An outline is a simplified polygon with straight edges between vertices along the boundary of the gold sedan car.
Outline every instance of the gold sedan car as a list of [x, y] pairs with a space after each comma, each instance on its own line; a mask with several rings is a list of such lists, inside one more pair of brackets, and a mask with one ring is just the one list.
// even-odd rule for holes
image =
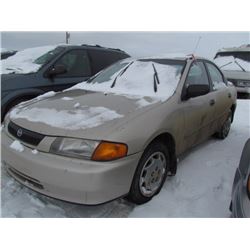
[[165, 180], [168, 175], [175, 175], [177, 168], [177, 157], [188, 149], [214, 135], [223, 140], [228, 135], [236, 107], [236, 92], [235, 87], [229, 84], [218, 67], [207, 59], [190, 57], [127, 59], [118, 62], [102, 71], [87, 81], [74, 86], [66, 91], [56, 93], [51, 92], [19, 105], [7, 115], [2, 132], [2, 159], [10, 175], [24, 185], [40, 193], [60, 199], [83, 204], [100, 204], [121, 197], [126, 196], [133, 202], [140, 204], [147, 202], [160, 192]]

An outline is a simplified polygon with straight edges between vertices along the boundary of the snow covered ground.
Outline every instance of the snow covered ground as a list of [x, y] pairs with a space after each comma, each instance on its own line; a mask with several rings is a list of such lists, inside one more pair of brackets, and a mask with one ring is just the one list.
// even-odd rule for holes
[[238, 106], [236, 111], [235, 120], [233, 124], [228, 138], [222, 141], [213, 138], [194, 148], [181, 157], [178, 166], [177, 175], [168, 179], [162, 189], [159, 195], [155, 197], [148, 203], [140, 206], [136, 206], [122, 199], [96, 206], [90, 206], [78, 205], [60, 201], [40, 195], [22, 186], [7, 175], [6, 171], [2, 168], [1, 190], [2, 198], [2, 217], [230, 217], [229, 207], [232, 184], [235, 171], [238, 165], [241, 153], [245, 142], [250, 136], [250, 100], [238, 100]]

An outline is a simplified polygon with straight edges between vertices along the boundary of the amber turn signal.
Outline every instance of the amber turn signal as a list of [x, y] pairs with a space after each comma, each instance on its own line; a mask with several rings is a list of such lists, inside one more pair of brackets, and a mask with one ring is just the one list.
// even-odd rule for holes
[[126, 156], [127, 154], [128, 148], [126, 144], [116, 143], [112, 142], [108, 142], [102, 141], [95, 150], [93, 154], [91, 159], [95, 161], [109, 161], [121, 158]]

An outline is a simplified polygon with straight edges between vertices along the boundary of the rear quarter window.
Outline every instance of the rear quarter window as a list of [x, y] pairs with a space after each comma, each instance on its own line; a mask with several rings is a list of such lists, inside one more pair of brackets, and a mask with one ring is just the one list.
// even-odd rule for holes
[[212, 83], [213, 89], [216, 90], [223, 88], [226, 86], [226, 82], [225, 84], [224, 79], [221, 73], [213, 64], [206, 62], [206, 64]]

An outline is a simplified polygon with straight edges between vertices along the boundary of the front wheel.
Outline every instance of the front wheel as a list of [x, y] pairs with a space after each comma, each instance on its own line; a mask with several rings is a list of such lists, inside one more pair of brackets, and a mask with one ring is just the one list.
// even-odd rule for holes
[[142, 204], [147, 202], [152, 199], [152, 197], [159, 193], [164, 183], [168, 173], [170, 164], [168, 148], [161, 142], [154, 142], [145, 150], [142, 156], [135, 173], [128, 198], [131, 201], [137, 204]]

